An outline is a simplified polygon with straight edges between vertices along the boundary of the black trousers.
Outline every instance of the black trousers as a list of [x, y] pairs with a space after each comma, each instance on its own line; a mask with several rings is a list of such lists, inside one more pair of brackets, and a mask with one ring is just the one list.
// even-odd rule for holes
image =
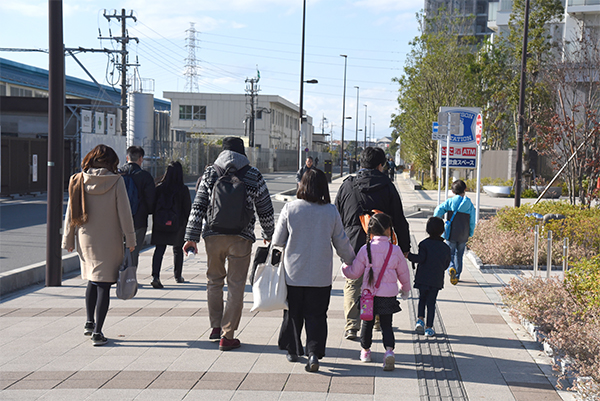
[[439, 290], [440, 289], [434, 288], [421, 289], [420, 287], [419, 292], [418, 313], [418, 317], [425, 317], [425, 310], [427, 307], [426, 327], [433, 327], [433, 325], [435, 314], [435, 309], [436, 301]]
[[[166, 250], [167, 245], [156, 245], [152, 261], [152, 274], [153, 278], [159, 279], [163, 257]], [[182, 247], [183, 247], [183, 243], [179, 244], [173, 245], [174, 263], [174, 277], [179, 278], [182, 274], [182, 270], [184, 254]]]
[[[380, 314], [380, 324], [382, 332], [383, 343], [386, 348], [388, 347], [395, 348], [395, 337], [393, 332], [392, 321], [392, 314]], [[373, 330], [375, 319], [369, 321], [362, 321], [360, 339], [361, 347], [364, 349], [370, 349], [372, 344], [372, 340]]]
[[291, 354], [305, 355], [301, 338], [301, 334], [304, 324], [306, 328], [306, 355], [315, 354], [319, 359], [325, 356], [325, 349], [328, 331], [327, 324], [327, 313], [330, 301], [331, 291], [331, 286], [323, 287], [303, 287], [287, 286], [288, 292], [287, 300], [289, 309], [284, 311], [283, 320], [278, 341], [279, 349], [286, 350]]

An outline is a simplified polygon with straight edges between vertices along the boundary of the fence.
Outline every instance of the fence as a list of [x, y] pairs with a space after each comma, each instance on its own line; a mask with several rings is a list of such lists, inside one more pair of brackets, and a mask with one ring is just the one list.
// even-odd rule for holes
[[[142, 145], [146, 151], [144, 168], [148, 170], [155, 178], [162, 175], [170, 161], [177, 160], [182, 163], [185, 176], [190, 177], [197, 177], [202, 174], [207, 165], [214, 162], [222, 150], [222, 145], [210, 144], [199, 138], [188, 138], [186, 142], [164, 141], [149, 140]], [[251, 165], [256, 167], [262, 172], [294, 171], [298, 170], [298, 152], [294, 150], [253, 148], [246, 148], [246, 153]], [[305, 156], [312, 156], [314, 160], [319, 160], [319, 168], [323, 167], [324, 161], [331, 158], [330, 154], [325, 152], [305, 152]]]

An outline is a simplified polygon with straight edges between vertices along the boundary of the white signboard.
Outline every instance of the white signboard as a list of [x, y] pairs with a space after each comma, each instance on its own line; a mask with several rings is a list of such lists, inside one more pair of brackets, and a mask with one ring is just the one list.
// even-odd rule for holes
[[92, 112], [88, 110], [82, 110], [81, 113], [81, 120], [82, 132], [87, 133], [91, 133], [92, 131]]
[[107, 114], [106, 116], [106, 120], [107, 134], [110, 135], [115, 135], [116, 133], [116, 115], [112, 114]]
[[104, 134], [105, 132], [105, 117], [104, 113], [96, 112], [95, 111], [94, 126], [94, 132], [97, 134]]
[[[475, 137], [477, 116], [480, 112], [480, 108], [446, 107], [441, 107], [441, 113], [458, 113], [460, 116], [460, 124], [458, 128], [458, 132], [451, 132], [450, 143], [449, 164], [451, 168], [476, 168], [477, 148]], [[442, 167], [446, 167], [446, 146], [442, 146]]]
[[32, 157], [32, 182], [37, 182], [38, 180], [38, 156], [37, 154], [33, 154]]

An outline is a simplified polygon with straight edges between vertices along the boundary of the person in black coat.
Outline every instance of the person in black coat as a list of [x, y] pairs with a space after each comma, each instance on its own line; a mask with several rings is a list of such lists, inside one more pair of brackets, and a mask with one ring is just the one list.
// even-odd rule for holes
[[174, 263], [174, 275], [176, 283], [183, 283], [182, 271], [183, 261], [183, 249], [185, 229], [191, 208], [191, 200], [188, 187], [183, 182], [183, 172], [181, 164], [176, 161], [170, 163], [164, 175], [156, 187], [156, 196], [155, 209], [153, 215], [153, 225], [151, 242], [155, 247], [152, 263], [152, 286], [159, 289], [164, 287], [160, 281], [160, 273], [163, 256], [167, 245], [173, 245]]
[[[412, 262], [418, 264], [414, 282], [414, 287], [419, 289], [418, 318], [415, 329], [419, 333], [428, 336], [434, 336], [433, 324], [435, 313], [435, 306], [438, 293], [444, 286], [444, 274], [450, 263], [451, 257], [451, 250], [442, 237], [444, 230], [444, 221], [438, 217], [432, 217], [427, 220], [426, 229], [429, 237], [419, 243], [419, 250], [418, 254], [408, 253], [408, 259]], [[427, 319], [424, 323], [425, 315], [425, 309], [427, 309]]]
[[133, 216], [136, 239], [137, 245], [132, 253], [132, 263], [138, 267], [139, 253], [143, 246], [148, 224], [148, 216], [154, 210], [155, 190], [155, 184], [154, 179], [149, 172], [141, 168], [145, 153], [142, 147], [138, 146], [130, 146], [127, 150], [126, 158], [128, 162], [118, 170], [121, 175], [131, 175], [133, 181], [137, 189], [138, 195], [138, 209]]
[[[386, 157], [384, 151], [377, 147], [366, 147], [361, 154], [361, 168], [355, 176], [348, 176], [341, 185], [335, 200], [335, 204], [340, 214], [345, 230], [356, 253], [366, 244], [367, 238], [360, 221], [360, 216], [375, 209], [385, 213], [392, 218], [393, 226], [400, 247], [405, 255], [410, 251], [410, 242], [409, 225], [405, 217], [400, 196], [395, 186], [390, 180], [387, 174], [383, 172], [383, 167], [386, 163]], [[362, 277], [356, 280], [346, 279], [344, 290], [344, 310], [346, 319], [345, 332], [345, 339], [356, 340], [360, 324], [359, 300], [362, 282]]]

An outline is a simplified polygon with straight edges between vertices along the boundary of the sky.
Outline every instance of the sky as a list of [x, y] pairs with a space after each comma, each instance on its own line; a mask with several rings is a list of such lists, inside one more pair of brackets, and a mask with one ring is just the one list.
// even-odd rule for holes
[[[117, 48], [117, 41], [98, 38], [120, 35], [121, 27], [117, 20], [107, 20], [103, 14], [120, 14], [123, 7], [138, 20], [127, 19], [128, 36], [138, 38], [140, 43], [131, 42], [129, 63], [138, 62], [137, 73], [141, 78], [154, 80], [154, 97], [163, 98], [163, 91], [186, 91], [188, 80], [184, 75], [186, 60], [190, 55], [188, 42], [190, 23], [194, 23], [198, 91], [212, 93], [245, 93], [245, 79], [256, 77], [260, 70], [259, 95], [278, 95], [295, 104], [299, 104], [302, 25], [302, 0], [124, 0], [119, 2], [110, 0], [63, 0], [64, 43], [67, 48]], [[356, 137], [357, 95], [358, 99], [358, 139], [362, 139], [366, 121], [368, 136], [375, 138], [391, 136], [390, 120], [397, 107], [397, 84], [391, 79], [401, 76], [411, 41], [419, 34], [416, 15], [423, 7], [423, 1], [399, 0], [307, 0], [305, 39], [305, 80], [317, 79], [319, 84], [304, 84], [304, 109], [313, 119], [315, 131], [333, 132], [333, 139], [340, 139], [344, 84], [344, 59], [340, 54], [347, 55], [346, 82], [346, 110], [345, 139]], [[0, 48], [48, 49], [48, 0], [4, 1], [0, 2]], [[102, 53], [78, 53], [77, 57], [96, 80], [103, 84], [118, 83], [119, 78], [110, 57]], [[0, 57], [48, 70], [48, 54], [38, 52], [14, 52], [0, 51]], [[66, 75], [91, 80], [71, 57], [66, 57]]]

